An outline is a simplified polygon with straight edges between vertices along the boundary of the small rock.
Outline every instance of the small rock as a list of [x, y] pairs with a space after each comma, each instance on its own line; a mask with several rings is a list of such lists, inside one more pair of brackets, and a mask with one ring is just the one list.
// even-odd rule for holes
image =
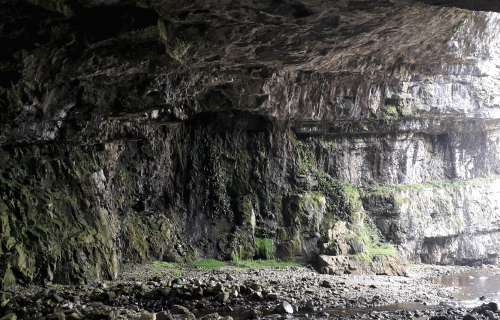
[[291, 305], [291, 304], [286, 301], [284, 301], [280, 303], [276, 309], [277, 314], [278, 313], [293, 314], [294, 311], [292, 306]]
[[477, 320], [475, 317], [469, 314], [466, 314], [463, 318], [463, 320]]
[[126, 308], [126, 309], [137, 312], [139, 311], [139, 307], [136, 305], [128, 305]]
[[252, 299], [257, 300], [262, 300], [263, 298], [263, 296], [261, 292], [259, 290], [258, 292], [254, 292], [251, 297]]
[[333, 284], [329, 281], [327, 280], [325, 280], [323, 281], [321, 286], [327, 288], [333, 288]]
[[191, 312], [186, 308], [182, 306], [178, 305], [174, 305], [171, 310], [171, 313], [174, 314], [187, 314]]
[[17, 316], [13, 313], [8, 314], [6, 315], [1, 318], [0, 319], [1, 320], [17, 320]]
[[219, 320], [221, 318], [218, 313], [214, 313], [206, 315], [200, 319], [204, 320]]
[[203, 289], [200, 287], [195, 287], [193, 290], [192, 297], [195, 299], [202, 299], [203, 295]]
[[74, 312], [68, 315], [66, 315], [66, 320], [83, 320], [84, 318], [84, 317], [81, 313], [77, 312]]
[[242, 313], [242, 316], [241, 314], [242, 319], [256, 319], [260, 317], [261, 317], [262, 314], [263, 313], [257, 310], [253, 309], [251, 310], [247, 310]]
[[189, 312], [186, 314], [181, 315], [181, 319], [196, 319], [195, 315], [193, 313]]
[[90, 306], [94, 308], [99, 308], [103, 306], [103, 303], [101, 302], [94, 302], [90, 303]]
[[111, 300], [116, 298], [116, 293], [112, 291], [108, 291], [110, 292], [106, 292], [102, 294], [102, 296], [104, 299], [105, 300]]
[[317, 291], [313, 288], [309, 288], [305, 290], [305, 293], [308, 294], [313, 294]]
[[229, 293], [227, 292], [221, 292], [218, 296], [218, 301], [222, 303], [226, 303], [229, 298]]
[[93, 314], [93, 319], [96, 320], [112, 320], [116, 319], [116, 316], [114, 312], [112, 311], [100, 311]]
[[60, 303], [64, 301], [64, 300], [65, 299], [60, 296], [56, 294], [55, 293], [52, 297], [55, 302]]
[[142, 314], [138, 319], [139, 320], [156, 320], [156, 314], [152, 313], [144, 313], [146, 314]]
[[215, 287], [214, 288], [214, 292], [216, 293], [220, 293], [225, 291], [225, 289], [224, 287], [221, 283], [217, 283]]
[[0, 306], [2, 309], [5, 308], [10, 301], [10, 299], [6, 299], [6, 300], [1, 301]]
[[227, 274], [226, 279], [226, 280], [231, 281], [235, 279], [229, 274]]
[[276, 293], [270, 293], [266, 295], [266, 299], [269, 300], [273, 301], [278, 300], [278, 294]]
[[498, 307], [497, 303], [493, 302], [489, 302], [491, 303], [488, 303], [488, 305], [491, 309], [493, 312], [497, 312], [498, 311]]
[[171, 314], [170, 313], [166, 311], [163, 311], [156, 314], [156, 320], [171, 320], [173, 319]]
[[238, 290], [234, 289], [236, 290], [232, 290], [230, 294], [230, 297], [233, 298], [237, 298], [239, 295]]
[[250, 288], [255, 291], [261, 291], [261, 285], [257, 283], [251, 283], [247, 286]]
[[66, 318], [64, 313], [62, 312], [59, 312], [51, 314], [46, 317], [47, 320], [65, 320]]
[[312, 300], [309, 300], [309, 302], [308, 300], [304, 309], [308, 311], [315, 311], [316, 309]]

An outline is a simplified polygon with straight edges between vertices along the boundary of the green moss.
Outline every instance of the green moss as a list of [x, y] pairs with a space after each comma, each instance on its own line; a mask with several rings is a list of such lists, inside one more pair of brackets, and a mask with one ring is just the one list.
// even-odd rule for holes
[[419, 265], [413, 264], [409, 264], [409, 269], [419, 269], [422, 267]]
[[267, 266], [274, 267], [283, 268], [288, 267], [299, 266], [299, 264], [292, 262], [279, 262], [275, 260], [257, 260], [253, 261], [247, 260], [241, 260], [236, 263], [236, 265], [240, 267], [253, 268], [262, 268]]
[[391, 255], [397, 252], [396, 248], [391, 244], [387, 243], [380, 246], [368, 246], [366, 249], [366, 253], [370, 254], [371, 255]]
[[374, 256], [378, 256], [382, 255], [383, 256], [392, 255], [397, 252], [396, 248], [391, 244], [385, 244], [381, 246], [368, 246], [366, 247], [366, 251], [363, 253], [352, 255], [350, 257], [367, 264], [373, 264], [373, 260]]
[[276, 248], [275, 241], [272, 239], [264, 238], [260, 238], [256, 237], [255, 240], [255, 245], [258, 257], [259, 256], [261, 256], [266, 258], [266, 260], [271, 260], [275, 258]]
[[322, 192], [326, 199], [327, 203], [327, 207], [334, 217], [340, 220], [346, 221], [350, 220], [351, 211], [348, 203], [345, 196], [344, 190], [341, 183], [330, 176], [326, 173], [319, 171], [314, 171], [313, 173], [316, 178], [318, 183], [317, 190]]
[[372, 264], [373, 262], [372, 258], [371, 257], [367, 252], [363, 253], [352, 255], [350, 257], [363, 263], [368, 264]]
[[227, 263], [218, 260], [212, 259], [207, 259], [203, 260], [200, 260], [192, 263], [192, 265], [197, 267], [202, 268], [216, 270], [221, 268], [227, 266]]

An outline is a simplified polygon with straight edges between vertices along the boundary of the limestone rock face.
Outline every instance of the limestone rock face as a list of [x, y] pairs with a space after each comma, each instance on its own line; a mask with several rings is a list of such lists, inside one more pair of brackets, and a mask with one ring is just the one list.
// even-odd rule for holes
[[409, 255], [410, 259], [419, 262], [445, 264], [457, 264], [498, 263], [499, 219], [500, 180], [496, 178], [479, 178], [472, 180], [451, 183], [433, 184], [419, 184], [404, 186], [397, 190], [387, 186], [384, 190], [372, 188], [367, 190], [363, 199], [366, 210], [372, 212], [376, 222], [383, 234], [402, 246]]
[[346, 235], [338, 244], [335, 254], [362, 254], [378, 233], [374, 225], [412, 260], [439, 263], [496, 262], [498, 234], [497, 177], [500, 173], [500, 36], [499, 13], [468, 10], [499, 10], [497, 2], [439, 1], [443, 5], [458, 5], [463, 8], [437, 6], [410, 0], [343, 1], [240, 1], [237, 5], [229, 1], [28, 0], [0, 0], [0, 124], [0, 274], [4, 288], [20, 283], [42, 282], [77, 283], [115, 276], [122, 262], [175, 261], [184, 262], [211, 257], [222, 259], [276, 258], [306, 261], [335, 248], [332, 231], [340, 220], [346, 223]]
[[408, 266], [405, 260], [396, 252], [392, 254], [384, 255], [374, 255], [368, 260], [360, 260], [359, 257], [345, 256], [334, 256], [320, 255], [318, 260], [320, 273], [331, 274], [339, 275], [346, 274], [369, 275], [394, 275], [403, 276], [407, 275]]

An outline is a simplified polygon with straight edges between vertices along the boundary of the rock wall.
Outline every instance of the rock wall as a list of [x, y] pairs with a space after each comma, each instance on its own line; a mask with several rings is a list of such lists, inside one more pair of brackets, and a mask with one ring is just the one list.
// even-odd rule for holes
[[133, 4], [127, 1], [0, 1], [0, 38], [5, 47], [0, 62], [0, 268], [4, 288], [17, 283], [44, 282], [76, 283], [115, 276], [121, 263], [160, 260], [187, 262], [206, 257], [225, 259], [275, 258], [304, 261], [317, 257], [331, 240], [329, 236], [337, 221], [348, 222], [351, 237], [362, 238], [366, 246], [376, 239], [365, 234], [374, 221], [386, 239], [400, 246], [411, 260], [438, 263], [496, 261], [496, 175], [500, 174], [499, 104], [500, 19], [498, 14], [436, 7], [410, 1], [269, 2], [242, 1], [238, 7], [224, 2], [158, 0]]
[[498, 227], [500, 180], [497, 175], [486, 178], [452, 182], [444, 180], [411, 185], [372, 187], [366, 188], [363, 198], [365, 209], [372, 213], [377, 225], [384, 234], [396, 243], [401, 244], [411, 261], [439, 264], [465, 264], [498, 263], [498, 257], [499, 225]]
[[187, 262], [212, 256], [222, 260], [260, 258], [308, 261], [319, 252], [318, 242], [336, 220], [350, 216], [350, 211], [340, 184], [327, 175], [311, 174], [316, 167], [306, 165], [299, 141], [293, 146], [293, 134], [283, 126], [252, 114], [225, 112], [217, 114], [207, 114], [182, 123], [157, 126], [135, 127], [150, 138], [132, 138], [88, 145], [71, 145], [60, 143], [3, 148], [0, 189], [4, 197], [0, 200], [4, 281], [4, 287], [17, 282], [28, 283], [32, 281], [80, 282], [97, 278], [116, 276], [120, 262], [143, 262], [157, 260]]

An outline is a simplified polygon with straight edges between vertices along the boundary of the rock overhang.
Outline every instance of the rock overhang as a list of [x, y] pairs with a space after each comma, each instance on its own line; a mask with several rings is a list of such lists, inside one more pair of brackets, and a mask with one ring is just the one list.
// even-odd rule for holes
[[[87, 102], [88, 94], [84, 93], [83, 103], [88, 102], [90, 115], [96, 113], [108, 118], [124, 116], [135, 119], [139, 113], [153, 109], [166, 109], [170, 119], [183, 120], [200, 113], [232, 109], [246, 110], [279, 120], [325, 123], [335, 126], [336, 121], [365, 121], [402, 119], [406, 122], [463, 119], [498, 119], [499, 98], [492, 93], [498, 82], [498, 47], [495, 35], [498, 24], [498, 14], [435, 6], [413, 1], [309, 1], [241, 2], [236, 5], [229, 2], [201, 2], [152, 1], [144, 4], [124, 1], [33, 1], [27, 7], [49, 11], [48, 19], [69, 20], [69, 30], [61, 32], [62, 38], [71, 36], [75, 40], [62, 51], [76, 62], [83, 57], [73, 57], [82, 52], [101, 58], [109, 51], [107, 72], [96, 72], [91, 65], [72, 65], [73, 70], [59, 75], [60, 81], [84, 86], [107, 88], [114, 92], [106, 95], [96, 90]], [[61, 103], [37, 95], [33, 85], [23, 90], [38, 98], [22, 102], [24, 109], [42, 110], [46, 120], [63, 120], [68, 112], [54, 110], [79, 103], [78, 96]], [[43, 64], [36, 70], [22, 70], [20, 77], [37, 78], [47, 62], [27, 58], [20, 62], [20, 69], [25, 64]], [[25, 16], [11, 9], [4, 17], [8, 25]], [[51, 49], [50, 42], [37, 44], [35, 55]], [[134, 102], [123, 93], [132, 86], [139, 96]], [[114, 106], [97, 110], [91, 105], [100, 103]], [[16, 71], [4, 66], [5, 73]], [[26, 3], [18, 0], [14, 5]]]

